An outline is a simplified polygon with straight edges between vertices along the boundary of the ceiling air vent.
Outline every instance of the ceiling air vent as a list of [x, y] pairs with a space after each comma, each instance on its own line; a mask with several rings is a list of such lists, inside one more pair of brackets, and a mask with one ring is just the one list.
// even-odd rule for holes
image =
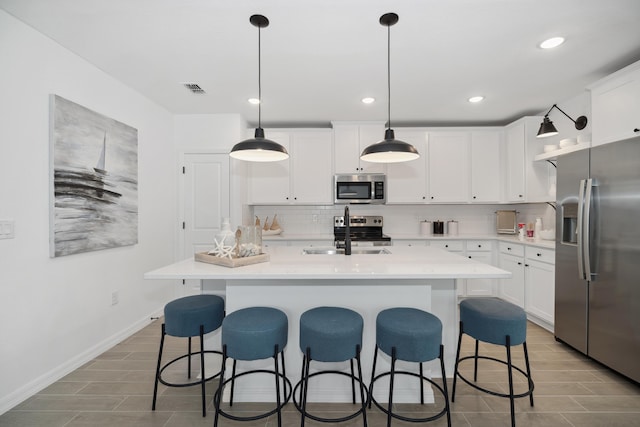
[[188, 89], [190, 91], [195, 94], [206, 94], [205, 90], [200, 87], [197, 83], [192, 83], [188, 82], [186, 83], [182, 83], [184, 87]]

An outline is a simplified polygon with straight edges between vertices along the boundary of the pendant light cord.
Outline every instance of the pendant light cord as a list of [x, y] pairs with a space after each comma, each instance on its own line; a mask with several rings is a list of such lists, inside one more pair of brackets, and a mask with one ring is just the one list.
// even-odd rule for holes
[[388, 32], [388, 62], [387, 66], [388, 76], [388, 129], [391, 129], [391, 116], [390, 112], [391, 106], [391, 93], [390, 84], [391, 86], [390, 79], [390, 25], [387, 26]]
[[261, 95], [261, 27], [258, 27], [258, 101], [259, 99], [258, 105], [259, 113], [258, 128], [261, 128], [261, 104], [262, 100]]

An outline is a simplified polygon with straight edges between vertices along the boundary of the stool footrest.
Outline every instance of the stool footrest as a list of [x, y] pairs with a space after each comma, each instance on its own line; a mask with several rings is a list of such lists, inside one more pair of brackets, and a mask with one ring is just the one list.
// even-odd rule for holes
[[[201, 379], [196, 381], [185, 383], [172, 383], [163, 379], [162, 374], [164, 370], [173, 364], [183, 359], [192, 356], [199, 355], [202, 353], [199, 351], [197, 352], [192, 352], [190, 355], [188, 354], [183, 355], [176, 358], [167, 363], [160, 369], [158, 377], [158, 381], [164, 385], [172, 387], [186, 387], [190, 386], [199, 385], [202, 383]], [[212, 380], [220, 375], [220, 370], [217, 373], [209, 377], [205, 378], [205, 382]], [[222, 355], [222, 352], [218, 351], [211, 350], [207, 350], [203, 352], [206, 354], [211, 353], [215, 354]]]
[[[457, 376], [470, 386], [476, 389], [495, 396], [507, 398], [512, 397], [508, 394], [502, 393], [489, 390], [474, 383], [465, 378], [458, 369]], [[525, 392], [518, 394], [514, 394], [512, 398], [519, 398], [528, 396], [532, 394], [534, 389], [534, 385], [533, 381], [524, 370], [512, 364], [511, 366], [513, 370], [520, 372], [528, 380], [529, 389]], [[476, 359], [481, 359], [493, 361], [505, 365], [509, 365], [506, 361], [492, 357], [478, 355]], [[471, 359], [475, 360], [476, 356], [467, 356], [459, 359], [458, 362], [458, 366], [462, 361]]]

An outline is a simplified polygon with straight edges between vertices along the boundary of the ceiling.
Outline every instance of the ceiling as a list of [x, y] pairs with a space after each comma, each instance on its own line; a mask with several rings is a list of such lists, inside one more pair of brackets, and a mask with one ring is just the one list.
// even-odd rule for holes
[[[332, 120], [387, 120], [387, 29], [378, 23], [380, 15], [394, 11], [401, 19], [391, 29], [391, 121], [393, 125], [503, 125], [526, 114], [536, 114], [581, 92], [589, 84], [614, 71], [640, 59], [640, 0], [304, 0], [0, 0], [0, 7], [174, 114], [240, 113], [250, 124], [257, 122], [258, 108], [246, 99], [258, 96], [258, 29], [249, 23], [249, 16], [258, 13], [269, 17], [270, 25], [261, 31], [262, 59], [262, 126], [328, 126]], [[557, 49], [543, 50], [537, 46], [543, 39], [560, 34], [567, 41]], [[195, 82], [207, 92], [195, 95], [181, 85], [185, 82]], [[487, 97], [481, 103], [471, 104], [466, 100], [475, 94]], [[366, 96], [376, 97], [376, 102], [366, 106], [360, 100]]]

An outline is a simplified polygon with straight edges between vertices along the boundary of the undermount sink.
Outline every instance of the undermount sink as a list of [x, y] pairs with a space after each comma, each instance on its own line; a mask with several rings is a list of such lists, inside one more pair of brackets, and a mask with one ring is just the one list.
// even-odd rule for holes
[[[304, 254], [336, 255], [345, 255], [345, 249], [327, 248], [304, 248], [302, 252]], [[390, 254], [391, 252], [384, 248], [374, 248], [370, 247], [366, 248], [360, 248], [354, 247], [351, 251], [351, 255], [358, 255], [365, 254], [369, 255], [380, 254]]]

